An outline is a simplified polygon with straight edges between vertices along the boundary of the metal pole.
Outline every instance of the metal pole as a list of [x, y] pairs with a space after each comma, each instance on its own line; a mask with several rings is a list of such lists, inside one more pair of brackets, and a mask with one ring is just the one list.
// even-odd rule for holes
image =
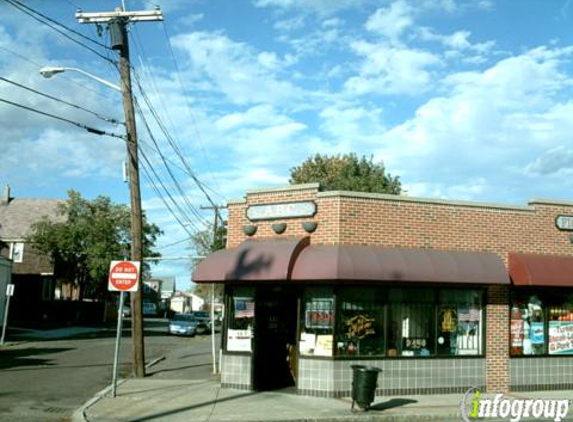
[[120, 301], [118, 313], [118, 317], [117, 328], [115, 349], [114, 356], [113, 378], [112, 381], [112, 397], [116, 397], [117, 382], [118, 370], [118, 365], [120, 345], [122, 330], [123, 313], [125, 292], [121, 290], [120, 295]]
[[0, 341], [0, 345], [4, 345], [5, 335], [7, 326], [8, 314], [10, 299], [11, 295], [7, 295], [6, 298], [6, 304], [5, 308], [3, 324], [2, 333]]
[[[214, 284], [212, 282], [211, 287], [211, 304], [210, 308], [211, 314], [211, 334], [212, 352], [213, 374], [217, 375], [217, 362], [215, 342], [215, 327], [214, 306], [215, 292], [214, 288]], [[215, 206], [215, 213], [213, 235], [213, 245], [215, 245], [217, 237], [218, 210]]]

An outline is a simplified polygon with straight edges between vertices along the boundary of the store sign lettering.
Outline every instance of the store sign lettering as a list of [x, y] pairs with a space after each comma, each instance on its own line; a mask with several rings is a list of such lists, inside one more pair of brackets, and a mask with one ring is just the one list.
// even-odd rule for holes
[[573, 216], [569, 215], [559, 215], [558, 217], [557, 215], [555, 222], [556, 226], [559, 230], [568, 231], [573, 231]]
[[247, 218], [251, 221], [266, 220], [286, 218], [313, 217], [316, 212], [316, 204], [312, 201], [307, 201], [305, 202], [299, 202], [275, 204], [257, 205], [251, 205], [247, 207], [246, 214]]

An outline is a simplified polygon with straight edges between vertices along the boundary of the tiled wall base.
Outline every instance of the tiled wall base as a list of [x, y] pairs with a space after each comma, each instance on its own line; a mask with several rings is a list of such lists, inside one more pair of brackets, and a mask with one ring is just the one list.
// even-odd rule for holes
[[242, 389], [247, 390], [252, 389], [251, 368], [251, 355], [233, 355], [223, 354], [222, 358], [221, 377], [221, 383], [222, 387], [227, 388]]
[[511, 391], [531, 391], [554, 390], [569, 390], [573, 389], [573, 356], [567, 357], [536, 357], [516, 358], [510, 359], [510, 387]]
[[310, 359], [300, 358], [299, 363], [299, 374], [297, 386], [299, 394], [326, 397], [334, 397], [349, 396], [351, 392], [353, 365], [374, 366], [383, 369], [378, 378], [378, 385], [377, 394], [382, 395], [463, 393], [472, 387], [485, 387], [485, 358], [442, 359], [372, 360], [362, 361], [358, 360], [346, 361]]

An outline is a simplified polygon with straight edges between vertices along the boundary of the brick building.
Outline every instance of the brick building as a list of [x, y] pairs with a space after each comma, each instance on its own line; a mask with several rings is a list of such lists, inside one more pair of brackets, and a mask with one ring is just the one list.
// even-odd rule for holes
[[211, 255], [196, 268], [194, 282], [226, 283], [227, 316], [223, 333], [222, 385], [228, 387], [265, 390], [294, 384], [300, 394], [327, 396], [350, 395], [353, 364], [373, 365], [383, 369], [378, 385], [378, 394], [419, 394], [464, 392], [475, 386], [494, 392], [573, 388], [573, 228], [573, 203], [537, 199], [524, 206], [426, 199], [403, 196], [349, 192], [321, 192], [315, 183], [284, 188], [248, 191], [244, 199], [229, 202], [228, 248]]

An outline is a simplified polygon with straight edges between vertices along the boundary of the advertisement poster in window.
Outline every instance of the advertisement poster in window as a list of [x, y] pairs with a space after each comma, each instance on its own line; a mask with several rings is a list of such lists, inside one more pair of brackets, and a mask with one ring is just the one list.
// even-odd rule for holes
[[544, 323], [542, 322], [532, 322], [530, 323], [531, 327], [530, 336], [531, 344], [536, 345], [543, 345], [544, 343]]
[[333, 344], [333, 335], [317, 335], [316, 340], [316, 347], [314, 353], [315, 356], [332, 356]]
[[549, 354], [573, 354], [573, 322], [569, 321], [549, 321]]
[[334, 319], [333, 309], [328, 309], [326, 310], [306, 310], [305, 321], [306, 328], [311, 329], [328, 329], [332, 328]]
[[227, 337], [227, 351], [246, 352], [251, 352], [251, 343], [252, 333], [250, 329], [244, 330], [235, 330], [229, 329]]
[[524, 324], [523, 320], [519, 319], [520, 320], [513, 319], [511, 322], [511, 347], [523, 347], [524, 331]]

